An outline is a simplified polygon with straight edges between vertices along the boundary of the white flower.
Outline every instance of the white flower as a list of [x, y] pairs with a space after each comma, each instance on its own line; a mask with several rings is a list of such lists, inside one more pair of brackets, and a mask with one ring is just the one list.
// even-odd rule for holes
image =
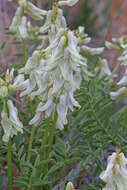
[[45, 10], [43, 10], [37, 7], [33, 4], [30, 2], [25, 0], [24, 3], [25, 4], [21, 3], [24, 1], [22, 0], [20, 0], [19, 3], [19, 5], [20, 3], [22, 7], [22, 4], [24, 6], [25, 10], [25, 13], [29, 14], [32, 18], [38, 20], [42, 20], [44, 15], [48, 14], [47, 13], [47, 11]]
[[10, 100], [8, 100], [7, 105], [8, 105], [9, 113], [9, 119], [11, 122], [14, 128], [18, 131], [22, 133], [23, 133], [23, 129], [21, 128], [23, 128], [23, 124], [21, 123], [18, 117], [18, 111], [16, 107], [14, 106], [12, 101]]
[[14, 32], [17, 32], [18, 28], [21, 23], [22, 17], [22, 8], [20, 7], [18, 7], [16, 11], [15, 15], [12, 21], [12, 23], [9, 29]]
[[126, 85], [127, 83], [127, 67], [126, 69], [123, 76], [119, 82], [118, 81], [117, 85]]
[[114, 100], [121, 96], [122, 95], [127, 94], [127, 88], [125, 87], [120, 88], [117, 92], [111, 92], [110, 95], [112, 100]]
[[119, 85], [127, 85], [127, 73], [126, 75], [122, 77], [122, 79], [116, 84]]
[[58, 4], [60, 6], [73, 6], [80, 0], [66, 0], [62, 1], [59, 1]]
[[66, 21], [63, 15], [63, 11], [62, 10], [55, 7], [54, 6], [53, 10], [49, 10], [47, 15], [45, 24], [40, 28], [40, 33], [48, 33], [49, 42], [51, 43], [56, 38], [56, 34], [63, 28], [65, 29], [67, 26]]
[[27, 20], [26, 16], [24, 16], [21, 18], [21, 22], [18, 29], [19, 29], [19, 31], [21, 38], [26, 39], [28, 37], [27, 28]]
[[99, 77], [100, 79], [104, 77], [105, 75], [106, 77], [106, 79], [110, 79], [112, 74], [109, 67], [108, 63], [106, 59], [101, 59], [100, 57], [99, 62], [99, 66], [96, 67], [95, 71], [98, 72], [99, 70]]
[[73, 185], [72, 182], [68, 182], [66, 188], [66, 190], [75, 190]]
[[[29, 122], [29, 126], [30, 125], [38, 126], [40, 124], [41, 120], [41, 112], [36, 110], [36, 113], [32, 120]], [[41, 107], [42, 105], [42, 103], [39, 104], [37, 109]]]
[[124, 155], [123, 153], [114, 153], [110, 156], [109, 156], [108, 160], [108, 164], [106, 170], [101, 173], [100, 176], [100, 177], [106, 184], [105, 188], [102, 189], [105, 190], [126, 190], [127, 188], [127, 160]]
[[4, 142], [8, 142], [9, 141], [9, 137], [13, 137], [14, 133], [16, 135], [17, 134], [15, 130], [12, 130], [12, 126], [10, 121], [6, 112], [2, 111], [1, 114], [1, 124], [3, 128], [4, 132], [4, 135], [2, 139]]
[[9, 138], [11, 137], [11, 138], [15, 135], [17, 135], [17, 132], [23, 133], [23, 125], [19, 119], [18, 116], [18, 112], [16, 107], [14, 106], [12, 101], [10, 100], [8, 100], [7, 103], [8, 108], [9, 112], [9, 116], [8, 114], [4, 109], [1, 113], [1, 124], [4, 130], [4, 134], [3, 139], [4, 142], [8, 142]]
[[14, 78], [14, 68], [12, 68], [9, 72], [9, 69], [7, 69], [5, 76], [5, 83], [8, 84], [12, 83]]
[[19, 0], [19, 4], [22, 9], [24, 12], [25, 13], [29, 14], [33, 19], [42, 20], [44, 15], [48, 14], [46, 13], [48, 12], [37, 7], [33, 4], [30, 2], [26, 0]]
[[117, 46], [110, 42], [106, 41], [105, 44], [105, 46], [109, 49], [117, 49]]
[[98, 48], [92, 48], [85, 45], [83, 45], [82, 48], [82, 50], [92, 55], [97, 55], [101, 54], [104, 50], [104, 47]]
[[21, 97], [26, 95], [30, 95], [35, 88], [36, 86], [36, 82], [35, 75], [33, 72], [30, 74], [30, 78], [26, 80], [22, 83], [21, 88], [22, 91], [20, 95]]
[[62, 129], [65, 127], [63, 126], [67, 124], [67, 117], [66, 119], [67, 115], [68, 107], [67, 103], [67, 99], [65, 95], [61, 95], [60, 98], [59, 102], [56, 109], [58, 114], [58, 118], [60, 121], [58, 122], [62, 121], [61, 122], [63, 125]]
[[0, 77], [0, 97], [2, 98], [8, 96], [9, 94], [18, 90], [20, 90], [21, 87], [24, 81], [24, 75], [22, 74], [18, 75], [15, 79], [14, 76], [14, 69], [11, 69], [11, 71], [7, 70], [5, 75], [5, 79], [1, 79]]
[[16, 76], [16, 78], [15, 78], [13, 83], [9, 85], [9, 89], [15, 91], [20, 89], [24, 81], [24, 75], [22, 74], [18, 74], [20, 75]]
[[31, 73], [29, 72], [36, 68], [40, 65], [40, 60], [39, 59], [41, 55], [41, 52], [37, 50], [35, 50], [32, 55], [28, 60], [24, 68], [20, 69], [19, 72], [20, 73], [24, 73], [26, 74]]

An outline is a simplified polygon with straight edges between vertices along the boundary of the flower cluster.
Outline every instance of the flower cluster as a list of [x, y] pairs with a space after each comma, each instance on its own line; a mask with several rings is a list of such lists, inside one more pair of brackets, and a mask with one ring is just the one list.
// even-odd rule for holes
[[30, 28], [30, 22], [27, 22], [27, 17], [24, 15], [26, 14], [30, 15], [33, 19], [37, 20], [41, 20], [44, 19], [44, 15], [48, 14], [47, 13], [47, 11], [37, 8], [35, 5], [30, 2], [26, 0], [19, 0], [18, 3], [19, 3], [19, 7], [17, 9], [14, 17], [11, 24], [10, 29], [9, 27], [10, 31], [17, 33], [16, 34], [16, 36], [22, 39], [25, 39], [29, 37], [28, 33]]
[[[86, 81], [93, 75], [88, 69], [87, 62], [87, 58], [84, 54], [97, 55], [102, 53], [104, 48], [91, 48], [87, 46], [88, 42], [91, 40], [88, 36], [84, 31], [84, 27], [80, 26], [77, 30], [73, 31], [69, 30], [66, 23], [65, 17], [63, 15], [63, 11], [59, 8], [62, 6], [72, 6], [78, 2], [78, 0], [73, 0], [59, 1], [53, 5], [52, 10], [45, 11], [38, 8], [30, 2], [26, 0], [18, 0], [19, 6], [18, 7], [10, 28], [11, 31], [18, 32], [17, 35], [23, 39], [27, 37], [28, 29], [33, 30], [32, 25], [27, 21], [26, 14], [28, 14], [33, 18], [42, 20], [46, 16], [45, 24], [39, 28], [37, 28], [37, 33], [39, 33], [42, 43], [33, 53], [31, 57], [29, 57], [25, 66], [19, 70], [19, 74], [18, 78], [22, 77], [20, 88], [21, 92], [20, 97], [28, 96], [32, 99], [37, 97], [40, 101], [36, 110], [36, 113], [32, 120], [28, 124], [38, 126], [41, 122], [41, 116], [44, 111], [46, 117], [51, 116], [53, 120], [57, 113], [57, 120], [56, 127], [62, 130], [67, 123], [67, 113], [69, 109], [73, 112], [74, 107], [80, 108], [79, 104], [74, 97], [75, 91], [80, 88], [80, 84], [83, 76]], [[24, 75], [28, 75], [26, 79], [23, 79]]]
[[112, 41], [114, 43], [108, 42], [106, 42], [106, 46], [110, 49], [112, 49], [119, 50], [121, 54], [118, 58], [118, 64], [115, 69], [116, 70], [119, 66], [123, 66], [125, 67], [125, 71], [122, 78], [121, 78], [119, 82], [117, 82], [118, 87], [119, 86], [123, 86], [116, 92], [111, 92], [110, 95], [112, 99], [115, 99], [121, 96], [122, 95], [127, 94], [127, 87], [126, 89], [127, 81], [127, 40], [126, 36], [125, 36], [118, 38], [119, 39], [113, 38]]
[[126, 159], [123, 153], [114, 153], [110, 156], [109, 156], [108, 160], [108, 164], [106, 170], [101, 173], [100, 176], [100, 177], [106, 184], [105, 188], [102, 189], [104, 190], [121, 190], [119, 189], [124, 190], [126, 190], [127, 188], [127, 157]]
[[[53, 9], [48, 11], [45, 23], [40, 29], [40, 32], [45, 36], [42, 40], [42, 46], [37, 48], [32, 55], [28, 60], [24, 68], [21, 68], [18, 72], [29, 75], [29, 78], [23, 82], [21, 96], [30, 96], [33, 100], [36, 96], [41, 100], [36, 110], [34, 118], [28, 123], [36, 126], [40, 124], [41, 120], [41, 115], [43, 111], [46, 117], [52, 116], [53, 120], [56, 112], [58, 116], [56, 127], [62, 130], [67, 123], [67, 113], [69, 108], [73, 112], [73, 106], [80, 108], [80, 106], [74, 97], [74, 92], [81, 87], [80, 86], [82, 75], [87, 81], [90, 76], [94, 76], [88, 71], [87, 58], [81, 54], [81, 51], [88, 52], [92, 55], [101, 53], [103, 50], [103, 48], [90, 48], [85, 45], [91, 40], [84, 32], [84, 27], [79, 27], [77, 31], [72, 31], [67, 28], [67, 25], [61, 9], [59, 8], [59, 4], [61, 2], [60, 0], [58, 4], [54, 4]], [[70, 0], [66, 2], [71, 2]]]
[[21, 87], [21, 85], [24, 80], [24, 75], [21, 74], [19, 75], [14, 79], [14, 69], [13, 69], [10, 71], [10, 73], [8, 69], [5, 75], [5, 79], [4, 81], [1, 77], [0, 80], [0, 98], [2, 98], [4, 103], [3, 107], [3, 111], [1, 113], [1, 124], [4, 130], [4, 134], [3, 139], [4, 142], [8, 142], [8, 141], [10, 137], [12, 138], [15, 134], [16, 136], [18, 131], [19, 132], [23, 133], [23, 125], [20, 121], [18, 117], [18, 112], [16, 108], [11, 100], [7, 100], [6, 102], [6, 98], [9, 97], [10, 94], [20, 89]]

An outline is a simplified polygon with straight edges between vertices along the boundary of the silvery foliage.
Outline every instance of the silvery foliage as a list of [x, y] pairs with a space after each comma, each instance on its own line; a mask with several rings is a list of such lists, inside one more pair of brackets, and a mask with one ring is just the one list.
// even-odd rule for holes
[[100, 178], [106, 183], [106, 186], [102, 189], [105, 190], [126, 190], [127, 188], [127, 157], [126, 159], [123, 153], [115, 153], [115, 152], [110, 156], [108, 158], [108, 162], [106, 170], [104, 171], [100, 174]]
[[119, 50], [121, 54], [118, 58], [118, 63], [115, 70], [120, 66], [124, 66], [125, 67], [125, 71], [122, 78], [121, 78], [119, 82], [117, 82], [118, 87], [119, 86], [123, 86], [116, 92], [111, 92], [110, 95], [112, 99], [115, 99], [121, 96], [122, 95], [123, 95], [127, 94], [127, 87], [126, 89], [127, 81], [127, 40], [126, 36], [125, 36], [118, 38], [119, 39], [113, 38], [112, 41], [114, 43], [108, 42], [106, 42], [106, 47], [110, 49], [112, 49]]
[[[67, 118], [67, 113], [69, 108], [72, 112], [75, 107], [81, 108], [79, 104], [74, 97], [74, 93], [78, 88], [79, 90], [82, 77], [89, 81], [89, 77], [94, 75], [88, 71], [87, 61], [86, 57], [82, 56], [81, 51], [88, 52], [92, 55], [102, 53], [103, 48], [91, 48], [86, 45], [91, 39], [84, 33], [84, 27], [79, 27], [76, 31], [72, 31], [67, 28], [66, 20], [63, 15], [62, 9], [59, 8], [59, 3], [63, 1], [59, 1], [58, 4], [56, 2], [53, 6], [53, 9], [48, 11], [44, 25], [40, 28], [40, 32], [43, 36], [42, 41], [42, 45], [35, 50], [32, 55], [28, 60], [24, 68], [21, 68], [18, 72], [29, 75], [29, 78], [22, 83], [21, 92], [20, 96], [30, 96], [31, 100], [37, 97], [41, 100], [36, 110], [36, 113], [34, 117], [28, 124], [38, 126], [41, 121], [41, 115], [44, 111], [46, 117], [51, 116], [53, 120], [56, 111], [58, 116], [57, 123], [57, 128], [62, 129], [68, 123]], [[68, 3], [73, 2], [71, 1], [67, 1]]]
[[3, 109], [1, 113], [1, 124], [3, 128], [4, 132], [3, 141], [7, 143], [10, 137], [12, 138], [15, 134], [16, 136], [18, 131], [19, 132], [23, 133], [23, 125], [20, 121], [18, 117], [18, 112], [16, 107], [14, 106], [12, 101], [11, 100], [5, 101], [6, 97], [9, 97], [10, 94], [20, 89], [21, 88], [21, 84], [24, 80], [24, 75], [22, 74], [18, 75], [14, 80], [14, 74], [13, 76], [14, 70], [13, 68], [11, 71], [7, 70], [7, 71], [5, 75], [5, 79], [4, 81], [1, 77], [0, 80], [0, 97], [3, 101], [4, 102]]

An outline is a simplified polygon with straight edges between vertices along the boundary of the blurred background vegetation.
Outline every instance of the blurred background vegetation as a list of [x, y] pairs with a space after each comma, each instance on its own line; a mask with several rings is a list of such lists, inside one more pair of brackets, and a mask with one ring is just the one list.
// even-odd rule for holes
[[[99, 45], [102, 44], [109, 28], [110, 23], [109, 14], [110, 10], [111, 2], [110, 0], [81, 0], [72, 8], [64, 8], [64, 15], [66, 15], [67, 21], [71, 29], [77, 28], [77, 26], [81, 26], [79, 25], [85, 26], [86, 31], [90, 36], [94, 37], [94, 43]], [[10, 25], [12, 18], [14, 15], [17, 6], [17, 2], [8, 2], [8, 0], [0, 0], [0, 47], [2, 46], [4, 42], [6, 42], [4, 51], [0, 54], [0, 58], [1, 66], [2, 66], [4, 70], [11, 63], [16, 61], [16, 57], [14, 55], [20, 50], [14, 45], [10, 44], [11, 40], [11, 37], [5, 34], [6, 33], [5, 28], [6, 27]], [[33, 4], [34, 2], [38, 7], [42, 7], [44, 9], [49, 9], [51, 6], [53, 2], [52, 0], [32, 0]]]
[[[64, 15], [66, 15], [67, 21], [71, 29], [77, 28], [77, 26], [81, 26], [79, 25], [85, 26], [86, 31], [89, 35], [89, 36], [93, 37], [92, 43], [96, 46], [103, 45], [105, 40], [106, 39], [110, 40], [113, 37], [118, 37], [121, 35], [126, 34], [127, 30], [127, 21], [126, 17], [127, 11], [126, 12], [127, 6], [127, 1], [117, 0], [118, 1], [108, 0], [79, 0], [79, 1], [73, 8], [69, 8], [65, 7], [64, 10]], [[14, 62], [17, 60], [15, 54], [20, 51], [19, 50], [19, 46], [18, 48], [10, 43], [12, 38], [11, 36], [6, 35], [5, 27], [9, 26], [14, 15], [17, 6], [17, 2], [8, 2], [8, 0], [0, 0], [0, 47], [3, 47], [3, 43], [5, 45], [4, 50], [5, 51], [0, 52], [0, 63], [2, 68], [0, 69], [6, 69], [10, 63]], [[34, 3], [39, 7], [41, 7], [44, 9], [49, 9], [54, 1], [52, 0], [30, 0]], [[108, 55], [110, 60], [113, 56]]]

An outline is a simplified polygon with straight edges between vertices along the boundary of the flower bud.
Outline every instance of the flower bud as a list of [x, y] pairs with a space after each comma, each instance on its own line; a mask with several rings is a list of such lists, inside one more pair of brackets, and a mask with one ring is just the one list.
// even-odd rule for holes
[[66, 190], [75, 190], [73, 185], [72, 182], [68, 182], [66, 188]]
[[1, 88], [0, 86], [0, 97], [3, 98], [7, 96], [8, 96], [8, 88], [6, 86], [2, 86]]

